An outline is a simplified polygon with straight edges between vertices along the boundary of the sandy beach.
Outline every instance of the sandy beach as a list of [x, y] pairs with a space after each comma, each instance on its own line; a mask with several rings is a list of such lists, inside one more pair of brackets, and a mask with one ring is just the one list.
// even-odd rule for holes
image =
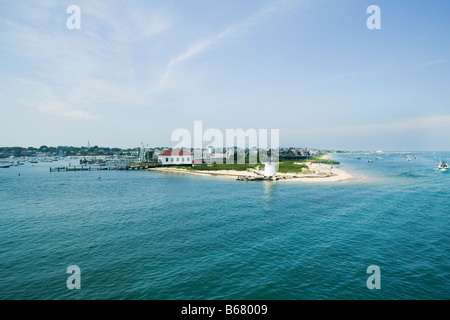
[[[309, 172], [307, 174], [289, 173], [277, 173], [278, 178], [277, 182], [337, 182], [353, 178], [351, 174], [332, 165], [307, 162], [306, 163]], [[183, 173], [205, 176], [211, 176], [235, 179], [239, 177], [261, 177], [261, 175], [253, 171], [218, 170], [204, 171], [206, 170], [188, 170], [180, 168], [168, 167], [149, 168], [148, 170], [160, 171], [164, 172]], [[327, 154], [322, 157], [324, 159], [330, 159], [332, 156]]]
[[286, 182], [337, 182], [347, 180], [353, 178], [351, 174], [343, 170], [339, 169], [334, 166], [323, 164], [313, 164], [309, 163], [308, 166], [309, 170], [313, 172], [312, 174], [305, 174], [304, 176], [296, 174], [290, 174], [288, 173], [279, 175], [286, 176], [288, 179], [279, 180], [277, 181]]

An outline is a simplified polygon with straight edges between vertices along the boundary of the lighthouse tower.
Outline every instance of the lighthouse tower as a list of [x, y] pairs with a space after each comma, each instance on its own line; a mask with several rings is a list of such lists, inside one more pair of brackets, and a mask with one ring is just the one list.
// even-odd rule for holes
[[269, 157], [265, 163], [264, 174], [264, 176], [270, 178], [276, 176], [276, 163], [273, 157], [270, 158]]

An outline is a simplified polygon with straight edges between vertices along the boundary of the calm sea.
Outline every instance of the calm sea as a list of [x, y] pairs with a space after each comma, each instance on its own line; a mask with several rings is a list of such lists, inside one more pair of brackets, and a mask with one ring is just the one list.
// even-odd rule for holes
[[[336, 183], [298, 183], [242, 182], [227, 179], [145, 171], [49, 172], [49, 166], [68, 165], [64, 162], [31, 164], [0, 170], [0, 299], [450, 299], [450, 173], [436, 171], [439, 158], [430, 153], [415, 153], [416, 159], [408, 162], [405, 155], [381, 155], [385, 160], [369, 163], [363, 155], [359, 161], [352, 155], [335, 156], [342, 168], [354, 174], [353, 180]], [[69, 290], [66, 285], [67, 269], [72, 264], [81, 268], [81, 290]], [[381, 288], [369, 290], [366, 285], [369, 265], [379, 265]]]

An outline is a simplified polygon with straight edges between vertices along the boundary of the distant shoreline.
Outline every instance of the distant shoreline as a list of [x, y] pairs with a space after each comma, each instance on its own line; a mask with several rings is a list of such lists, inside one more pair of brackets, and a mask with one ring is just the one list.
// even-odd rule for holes
[[[351, 174], [343, 170], [336, 168], [335, 165], [323, 164], [319, 163], [305, 162], [308, 167], [308, 169], [311, 173], [304, 174], [292, 173], [277, 173], [277, 175], [280, 179], [275, 182], [338, 182], [354, 178]], [[149, 168], [148, 170], [154, 171], [178, 173], [205, 176], [210, 176], [237, 179], [239, 177], [260, 177], [262, 176], [252, 171], [222, 170], [189, 170], [181, 168], [165, 167], [159, 167], [155, 168]], [[331, 154], [325, 154], [321, 159], [331, 159]]]

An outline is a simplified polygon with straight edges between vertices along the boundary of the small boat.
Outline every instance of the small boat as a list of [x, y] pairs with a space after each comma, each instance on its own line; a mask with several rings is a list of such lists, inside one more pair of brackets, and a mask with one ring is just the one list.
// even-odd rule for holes
[[449, 170], [449, 168], [448, 164], [444, 161], [440, 161], [438, 169], [441, 170], [446, 171], [444, 170]]
[[8, 168], [11, 166], [9, 165], [0, 165], [0, 168]]

